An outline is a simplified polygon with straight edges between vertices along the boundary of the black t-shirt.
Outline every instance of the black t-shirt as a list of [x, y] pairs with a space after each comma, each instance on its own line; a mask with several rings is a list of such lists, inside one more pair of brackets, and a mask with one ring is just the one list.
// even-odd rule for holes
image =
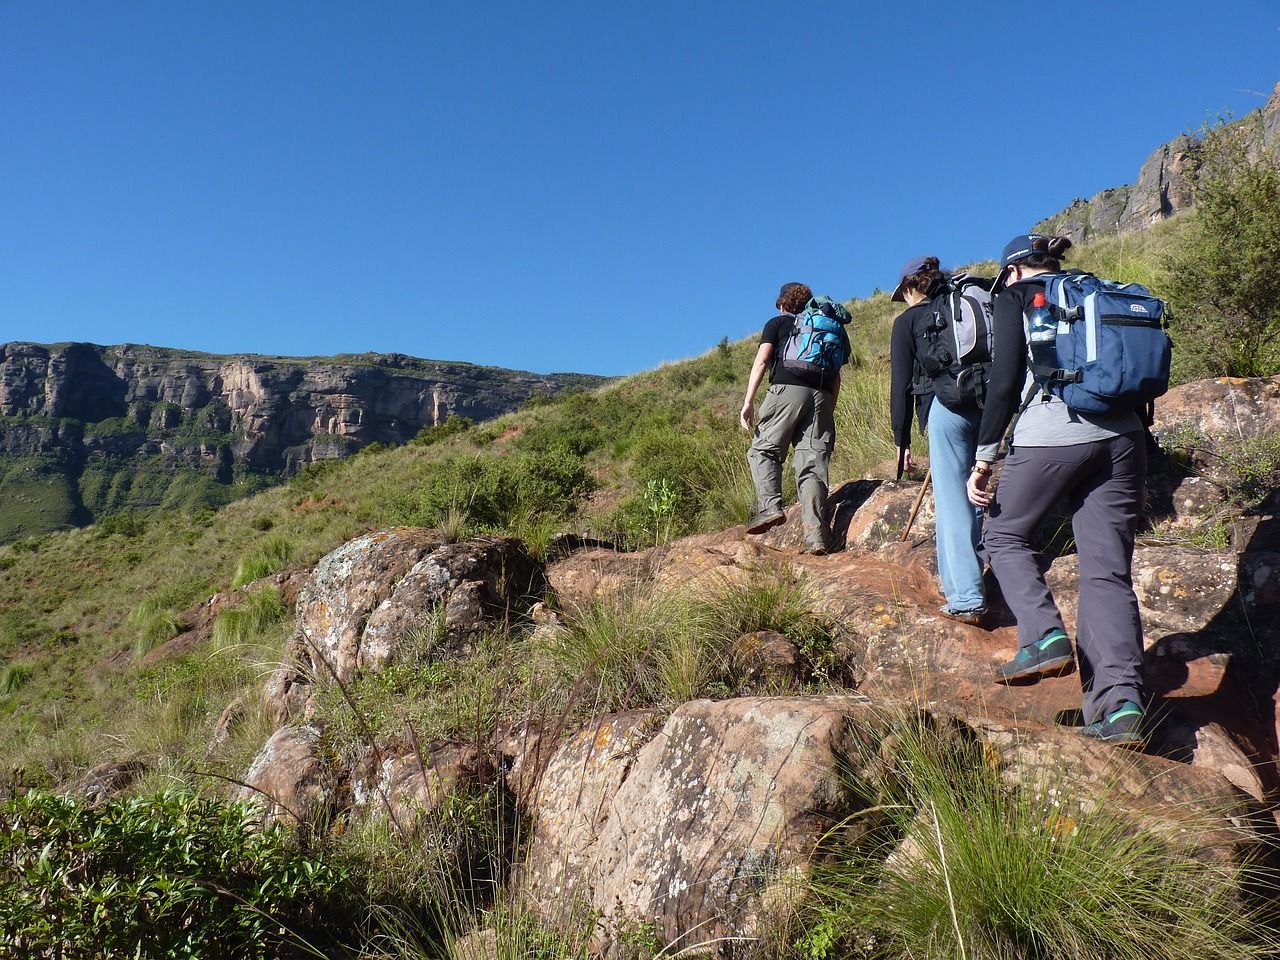
[[891, 335], [891, 422], [896, 443], [900, 449], [911, 445], [911, 417], [914, 409], [923, 432], [927, 423], [929, 407], [934, 397], [931, 392], [916, 394], [916, 345], [922, 339], [924, 328], [932, 319], [931, 301], [924, 301], [906, 310], [895, 319]]
[[770, 384], [794, 385], [832, 392], [839, 373], [817, 370], [811, 372], [785, 369], [780, 362], [785, 342], [792, 330], [796, 317], [788, 313], [771, 318], [765, 325], [760, 336], [760, 344], [772, 344], [774, 348], [770, 377]]

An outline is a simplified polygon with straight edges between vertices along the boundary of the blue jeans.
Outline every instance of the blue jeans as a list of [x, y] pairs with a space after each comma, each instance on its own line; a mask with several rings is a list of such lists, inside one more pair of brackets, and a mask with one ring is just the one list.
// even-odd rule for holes
[[969, 503], [966, 492], [966, 483], [975, 458], [981, 413], [978, 409], [962, 412], [951, 410], [935, 398], [930, 406], [927, 435], [935, 505], [937, 560], [943, 592], [950, 608], [959, 611], [971, 610], [985, 606], [982, 578], [982, 568], [977, 551], [981, 540], [983, 511]]

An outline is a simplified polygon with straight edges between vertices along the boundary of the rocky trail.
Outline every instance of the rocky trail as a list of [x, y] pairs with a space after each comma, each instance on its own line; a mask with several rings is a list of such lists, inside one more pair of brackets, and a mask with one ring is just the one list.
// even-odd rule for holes
[[[1267, 439], [1280, 412], [1280, 380], [1202, 381], [1179, 388], [1160, 404], [1159, 436], [1198, 434], [1187, 458], [1153, 478], [1151, 507], [1162, 523], [1137, 549], [1133, 574], [1145, 629], [1148, 684], [1160, 722], [1145, 752], [1134, 752], [1082, 739], [1071, 726], [1081, 696], [1075, 674], [1016, 688], [991, 683], [991, 669], [1017, 648], [1012, 620], [997, 600], [986, 630], [939, 617], [929, 497], [906, 543], [899, 540], [919, 483], [859, 479], [834, 490], [830, 503], [844, 550], [820, 558], [800, 555], [797, 520], [755, 538], [739, 527], [633, 554], [566, 538], [544, 565], [513, 539], [485, 538], [448, 544], [438, 531], [396, 528], [352, 539], [308, 571], [280, 579], [296, 602], [297, 627], [283, 663], [265, 684], [265, 705], [277, 728], [248, 770], [242, 798], [262, 803], [270, 816], [328, 823], [348, 810], [392, 817], [403, 830], [454, 790], [501, 781], [527, 824], [510, 893], [548, 921], [568, 925], [595, 917], [594, 946], [604, 956], [617, 956], [619, 932], [642, 922], [667, 945], [709, 944], [701, 955], [750, 956], [750, 943], [813, 864], [823, 835], [862, 807], [891, 762], [885, 718], [908, 714], [964, 732], [1008, 782], [1067, 792], [1083, 805], [1106, 802], [1152, 830], [1185, 834], [1210, 858], [1242, 858], [1277, 835], [1273, 804], [1279, 794], [1276, 687], [1280, 623], [1280, 529], [1269, 507], [1231, 512], [1229, 546], [1213, 549], [1172, 542], [1172, 534], [1229, 515], [1223, 446]], [[466, 657], [474, 637], [518, 616], [536, 631], [555, 632], [568, 610], [635, 590], [695, 592], [783, 567], [804, 577], [836, 631], [835, 651], [849, 682], [839, 691], [806, 694], [795, 644], [781, 636], [755, 637], [750, 646], [756, 671], [790, 693], [632, 709], [572, 723], [535, 718], [503, 726], [484, 743], [372, 744], [361, 762], [346, 765], [326, 749], [314, 697], [322, 686], [385, 669], [426, 611], [437, 611], [440, 656]], [[1076, 560], [1069, 552], [1052, 560], [1046, 573], [1071, 630], [1075, 617]], [[1207, 821], [1222, 824], [1222, 833], [1186, 832]]]

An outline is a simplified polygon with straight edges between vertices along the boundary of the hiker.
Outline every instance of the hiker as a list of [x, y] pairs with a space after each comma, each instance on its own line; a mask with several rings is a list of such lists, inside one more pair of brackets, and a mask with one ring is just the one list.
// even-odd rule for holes
[[[1045, 308], [1045, 291], [1071, 242], [1066, 238], [1032, 234], [1015, 237], [1003, 250], [994, 315], [994, 360], [979, 433], [979, 448], [966, 486], [972, 504], [989, 509], [985, 543], [1002, 593], [1018, 624], [1018, 654], [995, 670], [997, 683], [1024, 683], [1071, 672], [1074, 666], [1072, 645], [1032, 547], [1032, 537], [1049, 508], [1057, 501], [1069, 502], [1079, 565], [1079, 594], [1077, 627], [1084, 737], [1115, 743], [1140, 743], [1143, 712], [1143, 646], [1138, 604], [1132, 585], [1131, 568], [1136, 528], [1142, 501], [1147, 454], [1143, 423], [1133, 407], [1117, 407], [1101, 412], [1083, 412], [1038, 383], [1029, 358], [1029, 329], [1057, 330], [1033, 314]], [[1021, 405], [1009, 452], [994, 496], [989, 489], [993, 465], [1008, 425]]]
[[[978, 626], [986, 613], [982, 564], [979, 558], [983, 511], [970, 503], [966, 491], [967, 474], [975, 458], [988, 367], [991, 300], [989, 290], [992, 281], [944, 274], [937, 257], [916, 257], [904, 264], [891, 299], [909, 306], [894, 322], [891, 338], [891, 421], [899, 456], [899, 476], [915, 467], [910, 450], [912, 405], [927, 438], [935, 504], [936, 556], [945, 604], [939, 611], [943, 617]], [[970, 335], [967, 348], [956, 345], [964, 340], [965, 322]]]
[[[793, 467], [800, 501], [805, 553], [820, 555], [832, 548], [827, 514], [828, 467], [835, 440], [834, 409], [841, 383], [841, 367], [849, 361], [850, 345], [844, 327], [850, 320], [845, 308], [826, 297], [814, 298], [809, 286], [799, 283], [783, 284], [775, 305], [780, 312], [764, 325], [739, 418], [742, 428], [755, 433], [747, 456], [757, 495], [757, 509], [748, 522], [748, 533], [758, 534], [786, 521], [781, 502], [782, 467], [789, 447], [794, 447]], [[771, 381], [757, 421], [754, 400], [767, 369]]]

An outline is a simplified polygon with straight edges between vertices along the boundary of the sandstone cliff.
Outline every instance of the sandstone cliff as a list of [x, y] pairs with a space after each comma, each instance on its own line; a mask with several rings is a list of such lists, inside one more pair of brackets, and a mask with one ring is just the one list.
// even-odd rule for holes
[[305, 464], [347, 455], [373, 442], [400, 443], [453, 414], [481, 422], [509, 411], [536, 394], [556, 394], [571, 386], [593, 386], [600, 378], [567, 374], [541, 375], [462, 363], [429, 361], [396, 354], [304, 358], [208, 355], [146, 346], [9, 343], [0, 349], [0, 540], [89, 521], [102, 512], [159, 505], [169, 494], [167, 481], [177, 475], [226, 488], [239, 479], [242, 494], [293, 473]]
[[[1078, 198], [1062, 211], [1036, 224], [1035, 230], [1065, 235], [1078, 242], [1103, 236], [1128, 233], [1144, 229], [1190, 207], [1193, 201], [1195, 171], [1200, 158], [1202, 142], [1192, 135], [1182, 135], [1156, 149], [1142, 166], [1136, 183], [1107, 189], [1088, 199]], [[1280, 84], [1265, 105], [1233, 124], [1243, 137], [1251, 156], [1268, 155], [1280, 157]]]

